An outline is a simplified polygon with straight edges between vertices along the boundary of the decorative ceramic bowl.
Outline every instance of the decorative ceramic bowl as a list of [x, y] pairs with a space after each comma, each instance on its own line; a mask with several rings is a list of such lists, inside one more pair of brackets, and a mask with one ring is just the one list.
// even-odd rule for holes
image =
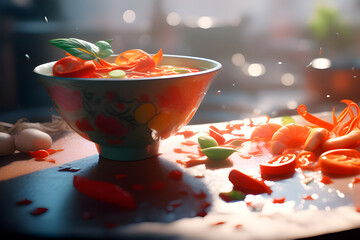
[[[48, 63], [37, 66], [34, 70], [45, 89], [52, 100], [57, 111], [68, 124], [72, 128], [83, 137], [95, 143], [102, 157], [114, 160], [122, 160], [126, 161], [144, 159], [158, 154], [159, 141], [167, 138], [176, 132], [190, 121], [200, 104], [217, 72], [221, 69], [221, 64], [215, 61], [201, 58], [171, 55], [164, 55], [159, 65], [172, 65], [200, 69], [200, 72], [167, 76], [127, 80], [123, 79], [71, 78], [52, 77], [52, 68], [55, 62]], [[113, 62], [115, 57], [111, 56], [108, 61]]]

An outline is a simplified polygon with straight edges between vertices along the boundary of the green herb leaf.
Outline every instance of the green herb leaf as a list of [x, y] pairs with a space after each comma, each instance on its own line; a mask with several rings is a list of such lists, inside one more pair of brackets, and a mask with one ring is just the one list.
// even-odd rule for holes
[[49, 40], [51, 44], [66, 51], [70, 54], [76, 57], [86, 60], [96, 60], [110, 56], [113, 52], [110, 44], [111, 40], [102, 41], [98, 41], [98, 42], [94, 44], [80, 39], [72, 38], [60, 38], [56, 39]]
[[288, 116], [283, 116], [282, 119], [282, 124], [285, 125], [292, 123], [295, 123], [295, 121], [292, 117]]

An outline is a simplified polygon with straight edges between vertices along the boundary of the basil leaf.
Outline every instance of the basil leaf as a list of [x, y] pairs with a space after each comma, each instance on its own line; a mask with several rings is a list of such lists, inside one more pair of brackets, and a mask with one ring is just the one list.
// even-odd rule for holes
[[51, 44], [62, 49], [66, 51], [70, 54], [76, 57], [86, 60], [96, 60], [110, 56], [113, 52], [110, 45], [111, 39], [104, 41], [100, 41], [94, 44], [80, 39], [74, 38], [60, 38], [56, 39], [49, 40]]
[[95, 47], [96, 45], [99, 49], [98, 56], [100, 58], [105, 58], [111, 55], [112, 53], [113, 55], [113, 51], [110, 44], [106, 41], [99, 41], [95, 43]]

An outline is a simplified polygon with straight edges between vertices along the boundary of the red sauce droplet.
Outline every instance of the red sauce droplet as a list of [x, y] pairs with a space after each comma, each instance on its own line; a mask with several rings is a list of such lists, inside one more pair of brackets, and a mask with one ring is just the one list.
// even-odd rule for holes
[[200, 193], [194, 193], [194, 195], [196, 198], [203, 199], [207, 197], [206, 193], [205, 193], [202, 191], [198, 192]]
[[186, 151], [182, 150], [184, 149], [179, 148], [175, 148], [172, 150], [176, 153], [187, 153], [188, 154], [192, 152]]
[[171, 179], [180, 181], [181, 179], [182, 181], [182, 176], [183, 176], [182, 172], [178, 170], [171, 170], [168, 174], [168, 178]]
[[14, 204], [19, 205], [27, 205], [32, 203], [33, 202], [27, 199], [25, 199], [20, 201], [19, 201]]
[[324, 176], [321, 177], [323, 178], [319, 181], [324, 184], [329, 184], [333, 183], [333, 182], [330, 177]]
[[189, 146], [193, 146], [199, 144], [197, 142], [190, 140], [185, 141], [181, 142], [182, 145]]
[[302, 199], [303, 198], [305, 200], [313, 200], [315, 199], [311, 196], [313, 195], [303, 195]]
[[275, 204], [281, 204], [285, 202], [285, 197], [281, 197], [279, 198], [274, 198], [272, 202]]
[[34, 210], [29, 213], [36, 216], [39, 215], [40, 215], [48, 211], [48, 209], [46, 208], [38, 208], [34, 209]]
[[217, 226], [222, 225], [226, 223], [225, 221], [220, 221], [218, 222], [213, 224], [213, 226]]
[[183, 135], [185, 139], [186, 138], [189, 138], [195, 135], [196, 133], [196, 132], [188, 130], [183, 130], [185, 131], [178, 132], [174, 135]]
[[360, 183], [360, 178], [356, 177], [355, 177], [352, 182], [353, 184], [357, 184]]
[[238, 224], [234, 226], [235, 229], [239, 229], [243, 227], [243, 225], [242, 224]]

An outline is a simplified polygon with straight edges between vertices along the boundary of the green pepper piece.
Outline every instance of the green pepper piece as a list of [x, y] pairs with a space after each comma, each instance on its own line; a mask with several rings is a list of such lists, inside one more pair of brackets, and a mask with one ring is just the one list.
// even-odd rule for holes
[[209, 148], [210, 147], [214, 147], [218, 146], [218, 144], [216, 140], [210, 136], [202, 136], [198, 138], [198, 142], [200, 146], [201, 149]]
[[244, 200], [246, 196], [243, 192], [235, 190], [233, 190], [229, 192], [222, 192], [218, 195], [225, 201], [228, 202], [235, 201], [239, 201]]
[[236, 150], [232, 148], [226, 147], [214, 146], [216, 147], [211, 147], [203, 149], [200, 150], [211, 160], [216, 161], [222, 161], [227, 159], [232, 153], [236, 152]]
[[125, 77], [126, 74], [125, 71], [121, 70], [114, 70], [110, 72], [109, 71], [109, 76], [112, 78], [121, 78]]

